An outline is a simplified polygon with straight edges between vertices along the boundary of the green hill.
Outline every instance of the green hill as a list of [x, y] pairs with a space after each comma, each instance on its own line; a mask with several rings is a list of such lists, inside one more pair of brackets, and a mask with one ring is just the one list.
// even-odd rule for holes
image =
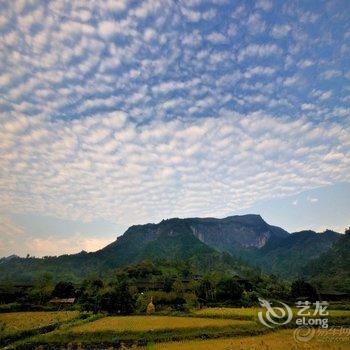
[[350, 230], [348, 230], [346, 234], [342, 236], [339, 240], [335, 242], [329, 250], [307, 264], [303, 270], [304, 276], [318, 286], [319, 290], [330, 292], [339, 292], [350, 293]]

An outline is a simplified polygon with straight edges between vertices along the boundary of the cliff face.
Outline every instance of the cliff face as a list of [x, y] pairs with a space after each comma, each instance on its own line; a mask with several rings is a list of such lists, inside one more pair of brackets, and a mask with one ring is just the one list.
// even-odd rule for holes
[[223, 219], [189, 219], [191, 229], [193, 234], [201, 241], [220, 250], [225, 250], [233, 252], [237, 249], [250, 248], [262, 248], [268, 241], [271, 237], [284, 238], [288, 237], [289, 233], [278, 227], [268, 225], [259, 215], [245, 215], [243, 216], [234, 216]]

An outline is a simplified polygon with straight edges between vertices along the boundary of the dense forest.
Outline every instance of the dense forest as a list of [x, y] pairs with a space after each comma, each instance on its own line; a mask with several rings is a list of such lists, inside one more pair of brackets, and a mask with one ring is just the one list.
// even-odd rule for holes
[[319, 296], [315, 288], [310, 284], [302, 280], [298, 280], [288, 283], [275, 276], [269, 276], [256, 273], [247, 278], [217, 272], [204, 275], [193, 275], [189, 264], [185, 262], [172, 262], [164, 260], [160, 260], [155, 263], [146, 260], [142, 262], [115, 270], [113, 276], [105, 279], [91, 277], [77, 284], [67, 280], [54, 283], [51, 275], [45, 274], [36, 280], [35, 284], [27, 288], [21, 288], [9, 285], [0, 292], [1, 311], [26, 310], [47, 310], [56, 308], [60, 304], [59, 300], [74, 298], [75, 302], [72, 307], [87, 311], [97, 312], [104, 311], [117, 314], [144, 313], [152, 299], [158, 311], [186, 311], [193, 307], [212, 306], [251, 306], [258, 305], [258, 297], [264, 297], [273, 300], [294, 300], [298, 298], [307, 298], [315, 301]]

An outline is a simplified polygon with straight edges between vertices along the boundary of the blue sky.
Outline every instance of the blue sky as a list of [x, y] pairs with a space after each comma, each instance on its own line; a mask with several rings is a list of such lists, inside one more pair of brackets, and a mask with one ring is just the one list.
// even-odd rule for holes
[[307, 228], [321, 230], [325, 228], [342, 229], [349, 224], [350, 142], [349, 124], [350, 98], [350, 3], [346, 1], [228, 1], [224, 0], [78, 1], [5, 1], [0, 2], [0, 255], [19, 254], [46, 255], [97, 249], [110, 242], [131, 224], [155, 222], [167, 217], [212, 216], [221, 217], [238, 213], [259, 213], [271, 223], [280, 225], [291, 231]]

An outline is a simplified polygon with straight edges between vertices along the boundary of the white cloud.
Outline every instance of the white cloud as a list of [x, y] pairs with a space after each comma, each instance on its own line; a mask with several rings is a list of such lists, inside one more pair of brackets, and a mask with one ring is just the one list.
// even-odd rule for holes
[[291, 26], [287, 24], [283, 24], [281, 25], [277, 25], [273, 26], [272, 31], [271, 33], [273, 37], [278, 38], [282, 38], [289, 34], [289, 33], [291, 30]]
[[317, 203], [318, 202], [318, 198], [313, 197], [309, 196], [308, 195], [307, 200], [308, 202], [313, 203]]
[[187, 20], [191, 22], [198, 22], [201, 20], [208, 20], [213, 19], [216, 15], [216, 11], [215, 9], [211, 9], [203, 12], [199, 11], [192, 10], [188, 8], [184, 7], [182, 7], [181, 10], [182, 15], [184, 15]]
[[[336, 179], [346, 179], [348, 162], [345, 156], [348, 149], [345, 142], [347, 132], [329, 123], [313, 127], [305, 120], [283, 121], [264, 114], [253, 114], [243, 117], [232, 113], [219, 119], [211, 118], [189, 121], [156, 121], [139, 127], [126, 119], [124, 112], [115, 112], [102, 117], [63, 122], [40, 122], [40, 129], [51, 135], [50, 142], [32, 146], [22, 142], [26, 135], [17, 137], [16, 145], [12, 145], [8, 153], [16, 152], [14, 158], [1, 157], [2, 179], [6, 180], [11, 172], [14, 182], [6, 182], [7, 193], [11, 193], [11, 204], [8, 209], [25, 211], [30, 210], [72, 219], [88, 219], [91, 215], [127, 225], [133, 222], [129, 215], [138, 211], [137, 222], [155, 221], [164, 216], [179, 214], [188, 217], [184, 203], [192, 201], [191, 213], [199, 215], [203, 210], [209, 211], [213, 203], [221, 196], [237, 200], [229, 209], [231, 211], [264, 196], [272, 190], [282, 194], [294, 194], [300, 187], [311, 188], [329, 178], [330, 169], [339, 169], [333, 173]], [[217, 191], [217, 195], [206, 202], [195, 202], [192, 193], [186, 189], [192, 184], [223, 189]], [[244, 179], [247, 185], [246, 194], [235, 197], [237, 186]], [[332, 156], [332, 161], [327, 167], [324, 162], [332, 149], [344, 155], [340, 158]], [[266, 176], [259, 181], [256, 177], [256, 162], [260, 163], [259, 168]], [[26, 194], [16, 189], [18, 183], [29, 184]], [[30, 172], [12, 171], [18, 166], [29, 167]], [[289, 190], [279, 188], [280, 183], [287, 180], [290, 184]], [[151, 202], [152, 211], [143, 212], [140, 208]], [[224, 204], [217, 213], [225, 215], [228, 208]], [[258, 189], [265, 182], [269, 178], [269, 188]], [[108, 124], [109, 129], [103, 129], [98, 121]], [[292, 149], [296, 162], [289, 163]], [[231, 185], [230, 189], [224, 186], [229, 177]], [[218, 137], [219, 130], [226, 130], [222, 137]], [[248, 190], [250, 182], [254, 183], [252, 189]], [[318, 145], [329, 145], [320, 149]], [[216, 101], [202, 102], [212, 104]], [[164, 196], [164, 202], [158, 199]], [[2, 197], [2, 206], [6, 202]], [[68, 203], [75, 203], [74, 208]], [[275, 166], [270, 168], [271, 161]]]
[[316, 109], [316, 106], [314, 104], [308, 103], [304, 103], [301, 105], [301, 109], [304, 110], [312, 110]]
[[284, 79], [283, 84], [286, 86], [291, 86], [296, 84], [299, 80], [298, 76], [294, 75], [295, 76], [291, 76]]
[[109, 21], [101, 21], [98, 25], [98, 32], [101, 37], [105, 39], [109, 39], [117, 35], [128, 35], [132, 34], [131, 28], [129, 28], [129, 22], [126, 20], [117, 21], [111, 20], [107, 20]]
[[308, 59], [303, 59], [305, 60], [302, 60], [298, 62], [298, 66], [301, 68], [307, 68], [313, 66], [315, 64], [312, 60]]
[[256, 5], [256, 7], [265, 11], [270, 11], [268, 10], [272, 9], [273, 5], [271, 1], [269, 0], [257, 0]]
[[328, 70], [322, 73], [322, 76], [323, 78], [328, 80], [329, 79], [335, 78], [341, 76], [342, 73], [339, 70], [331, 69], [329, 70]]
[[54, 256], [64, 254], [75, 254], [80, 252], [83, 250], [88, 252], [92, 252], [100, 249], [111, 243], [111, 239], [100, 237], [87, 237], [80, 233], [70, 235], [70, 237], [66, 237], [60, 238], [55, 235], [48, 235], [44, 238], [37, 238], [30, 235], [27, 235], [23, 241], [19, 251], [20, 256], [24, 256], [28, 253], [32, 256], [40, 257], [47, 256]]
[[258, 13], [253, 13], [248, 17], [247, 24], [248, 30], [253, 34], [260, 34], [265, 31], [266, 27], [266, 24], [262, 19], [261, 15]]
[[207, 40], [213, 43], [221, 43], [225, 42], [226, 38], [225, 37], [222, 33], [217, 32], [213, 32], [209, 34], [206, 37]]
[[273, 44], [249, 44], [249, 45], [240, 50], [238, 56], [238, 61], [242, 61], [247, 58], [252, 57], [267, 57], [273, 55], [279, 55], [282, 51], [277, 45]]
[[231, 37], [235, 36], [237, 33], [237, 27], [233, 24], [231, 23], [228, 28], [227, 31], [227, 35]]
[[[257, 1], [253, 7], [220, 2], [151, 0], [140, 2], [116, 1], [73, 3], [53, 0], [49, 3], [32, 1], [31, 6], [14, 2], [12, 9], [1, 14], [0, 87], [2, 99], [0, 103], [0, 210], [8, 212], [34, 212], [65, 218], [88, 220], [96, 217], [125, 226], [138, 222], [155, 221], [169, 216], [212, 215], [227, 215], [275, 192], [281, 196], [333, 182], [349, 180], [349, 115], [347, 87], [341, 81], [349, 75], [342, 64], [346, 58], [347, 35], [332, 38], [335, 10], [327, 6], [328, 16], [318, 16], [305, 10], [301, 4], [273, 8], [271, 1]], [[344, 17], [337, 17], [338, 26], [345, 25]], [[317, 69], [317, 75], [310, 79], [310, 75]]]
[[148, 42], [155, 38], [156, 37], [156, 33], [154, 29], [152, 28], [147, 28], [144, 33], [144, 39]]
[[256, 67], [249, 68], [244, 74], [246, 78], [250, 78], [257, 75], [265, 75], [269, 76], [273, 75], [276, 71], [273, 67], [255, 66]]

